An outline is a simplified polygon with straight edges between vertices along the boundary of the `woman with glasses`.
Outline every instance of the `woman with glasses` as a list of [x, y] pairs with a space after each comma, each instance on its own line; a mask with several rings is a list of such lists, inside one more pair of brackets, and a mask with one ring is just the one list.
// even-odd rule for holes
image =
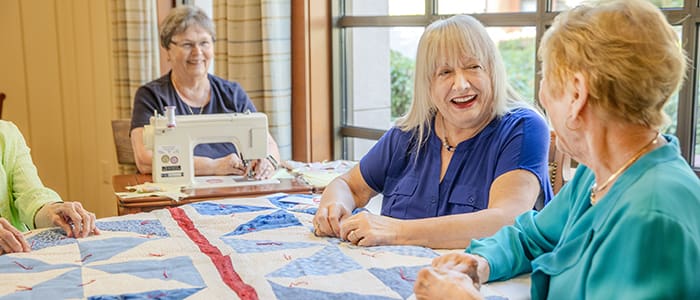
[[[164, 116], [166, 106], [174, 106], [177, 115], [195, 115], [257, 111], [246, 93], [240, 85], [208, 73], [214, 54], [215, 31], [213, 22], [202, 9], [194, 6], [181, 6], [172, 10], [161, 25], [160, 44], [166, 51], [167, 58], [172, 70], [160, 78], [141, 86], [136, 92], [132, 116], [131, 139], [138, 170], [142, 173], [152, 173], [152, 151], [146, 149], [143, 143], [143, 129], [155, 111]], [[198, 144], [194, 150], [194, 166], [196, 175], [243, 175], [246, 171], [246, 166], [232, 143]], [[279, 147], [268, 132], [268, 157], [252, 164], [256, 179], [265, 179], [273, 175], [279, 161]]]

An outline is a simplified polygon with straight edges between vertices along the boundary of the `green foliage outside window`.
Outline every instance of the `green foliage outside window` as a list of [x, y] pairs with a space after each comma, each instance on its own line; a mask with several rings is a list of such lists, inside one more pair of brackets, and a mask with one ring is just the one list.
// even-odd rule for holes
[[678, 97], [678, 93], [676, 92], [669, 100], [665, 106], [664, 110], [671, 120], [670, 124], [664, 129], [664, 133], [675, 135], [677, 130], [677, 119]]
[[393, 121], [408, 112], [413, 95], [414, 77], [415, 61], [395, 50], [391, 50], [390, 56], [391, 72], [391, 120]]
[[524, 38], [522, 39], [516, 39], [501, 41], [498, 45], [499, 50], [503, 58], [509, 82], [518, 93], [528, 102], [534, 103], [535, 69], [534, 71], [535, 53], [534, 39], [530, 38]]
[[[525, 38], [501, 41], [498, 46], [506, 66], [509, 82], [525, 100], [534, 103], [535, 99], [534, 91], [535, 83], [535, 73], [534, 69], [535, 55], [534, 39]], [[391, 70], [391, 117], [392, 121], [408, 112], [413, 96], [415, 61], [395, 50], [391, 50], [390, 56]], [[678, 93], [676, 93], [669, 102], [664, 109], [673, 122], [664, 130], [665, 133], [676, 134], [677, 122]], [[696, 153], [700, 153], [700, 142], [696, 148]], [[697, 130], [697, 139], [700, 140], [700, 130]]]

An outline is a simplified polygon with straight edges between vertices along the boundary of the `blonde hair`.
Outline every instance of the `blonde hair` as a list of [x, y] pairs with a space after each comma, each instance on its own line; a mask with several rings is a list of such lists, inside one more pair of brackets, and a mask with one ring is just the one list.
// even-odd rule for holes
[[472, 17], [464, 15], [457, 15], [447, 19], [435, 21], [427, 27], [422, 35], [418, 45], [416, 60], [413, 101], [407, 114], [396, 121], [397, 127], [403, 131], [414, 131], [414, 148], [418, 152], [426, 140], [431, 129], [431, 121], [438, 111], [430, 99], [430, 88], [433, 77], [437, 69], [447, 61], [457, 64], [464, 56], [474, 57], [482, 64], [491, 81], [493, 100], [493, 115], [499, 117], [511, 110], [518, 107], [531, 107], [528, 103], [524, 102], [514, 89], [508, 84], [504, 64], [498, 48], [489, 36], [484, 26], [477, 20]]
[[216, 33], [214, 28], [214, 24], [210, 17], [206, 14], [204, 10], [198, 7], [190, 5], [182, 5], [171, 10], [161, 24], [161, 30], [159, 34], [160, 42], [161, 46], [166, 49], [170, 49], [170, 44], [172, 41], [172, 37], [185, 31], [192, 25], [197, 25], [203, 28], [212, 38], [212, 42], [216, 40]]
[[668, 123], [669, 118], [662, 109], [683, 81], [687, 66], [687, 58], [673, 29], [659, 9], [651, 3], [641, 0], [612, 0], [585, 4], [563, 13], [557, 17], [549, 30], [543, 36], [539, 52], [540, 61], [546, 61], [543, 71], [548, 83], [556, 94], [562, 94], [565, 81], [577, 72], [584, 74], [589, 94], [589, 103], [600, 111], [604, 120], [615, 119], [659, 129]]

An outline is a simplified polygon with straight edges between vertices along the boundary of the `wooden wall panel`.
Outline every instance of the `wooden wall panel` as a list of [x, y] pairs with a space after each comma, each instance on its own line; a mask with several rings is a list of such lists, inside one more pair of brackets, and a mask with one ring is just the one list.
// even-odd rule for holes
[[111, 120], [118, 118], [118, 112], [113, 108], [117, 107], [115, 92], [113, 88], [114, 68], [112, 60], [112, 49], [111, 15], [107, 1], [87, 1], [90, 3], [91, 37], [93, 53], [92, 57], [93, 71], [91, 75], [95, 78], [93, 94], [89, 100], [95, 103], [96, 113], [95, 136], [98, 169], [99, 173], [96, 179], [96, 199], [100, 200], [97, 210], [100, 215], [117, 215], [116, 202], [111, 182], [111, 177], [118, 172], [118, 165], [116, 161], [116, 150], [112, 137]]
[[[75, 77], [66, 79], [64, 86], [71, 88], [77, 88], [76, 99], [72, 99], [73, 103], [71, 115], [66, 114], [67, 123], [71, 123], [71, 127], [76, 129], [74, 138], [78, 144], [79, 148], [72, 152], [68, 159], [71, 163], [70, 174], [80, 174], [71, 178], [80, 179], [71, 190], [71, 194], [80, 194], [82, 199], [93, 199], [97, 195], [96, 191], [99, 184], [99, 170], [97, 145], [98, 141], [96, 131], [97, 127], [96, 106], [100, 98], [96, 98], [96, 82], [102, 80], [94, 76], [93, 47], [90, 9], [91, 1], [83, 0], [73, 0], [73, 11], [75, 15], [72, 30], [76, 38], [74, 43], [71, 47], [76, 55], [75, 66], [76, 70]], [[90, 207], [96, 210], [97, 206], [91, 203]], [[78, 118], [73, 117], [76, 113]]]
[[65, 33], [72, 33], [73, 37], [61, 48], [63, 67], [67, 69], [74, 69], [76, 72], [66, 72], [67, 76], [62, 79], [62, 87], [73, 92], [64, 99], [66, 106], [73, 109], [63, 111], [67, 128], [65, 137], [71, 142], [66, 146], [70, 148], [67, 156], [69, 179], [69, 187], [68, 196], [72, 199], [78, 199], [99, 216], [107, 216], [116, 214], [116, 205], [111, 185], [111, 176], [117, 173], [117, 168], [110, 124], [115, 115], [111, 63], [111, 28], [109, 8], [105, 1], [75, 0], [60, 2], [67, 7], [64, 13], [57, 14], [65, 24]]
[[292, 117], [293, 159], [299, 161], [320, 161], [333, 159], [332, 139], [333, 133], [331, 92], [330, 27], [330, 2], [321, 0], [292, 0]]
[[62, 195], [67, 195], [66, 149], [64, 136], [63, 107], [61, 92], [61, 84], [56, 14], [55, 1], [21, 1], [22, 23], [20, 27], [23, 35], [27, 89], [27, 102], [29, 110], [29, 131], [23, 134], [28, 137], [32, 151], [32, 156], [39, 169], [39, 174], [46, 185], [53, 188]]
[[308, 29], [309, 25], [307, 21], [308, 9], [308, 0], [292, 0], [291, 28], [292, 40], [292, 107], [292, 136], [293, 138], [292, 159], [298, 161], [309, 161], [311, 157], [311, 122], [309, 97], [310, 93], [308, 62], [310, 50], [308, 47]]
[[309, 15], [309, 42], [310, 56], [309, 63], [311, 91], [310, 97], [312, 126], [311, 131], [312, 140], [310, 161], [321, 161], [333, 159], [332, 138], [333, 134], [332, 109], [332, 102], [331, 48], [330, 1], [318, 0], [311, 0]]
[[19, 128], [23, 132], [29, 132], [28, 108], [26, 100], [26, 74], [24, 66], [25, 57], [24, 52], [23, 36], [20, 30], [7, 30], [10, 28], [20, 28], [22, 23], [21, 21], [20, 0], [2, 0], [0, 7], [0, 27], [3, 33], [2, 37], [4, 45], [0, 46], [0, 92], [4, 92], [7, 96], [3, 106], [3, 119], [8, 120], [12, 120]]
[[111, 185], [111, 176], [118, 172], [110, 122], [116, 115], [114, 108], [111, 42], [111, 16], [107, 1], [73, 0], [1, 0], [0, 5], [0, 25], [3, 29], [4, 39], [17, 47], [0, 47], [0, 90], [8, 95], [4, 112], [5, 118], [16, 123], [27, 139], [41, 177], [46, 185], [56, 190], [65, 200], [80, 201], [89, 209], [101, 217], [116, 215], [116, 204]]
[[[83, 175], [75, 171], [81, 169], [85, 163], [81, 158], [81, 154], [83, 143], [80, 122], [81, 117], [79, 97], [80, 85], [84, 85], [84, 89], [89, 88], [88, 83], [79, 82], [77, 76], [79, 71], [78, 64], [79, 50], [76, 44], [86, 42], [84, 38], [77, 37], [74, 30], [79, 15], [75, 11], [75, 5], [73, 1], [57, 1], [56, 6], [57, 14], [57, 31], [60, 55], [59, 60], [61, 67], [61, 97], [64, 107], [62, 114], [65, 127], [65, 133], [64, 138], [66, 150], [67, 174], [66, 193], [61, 195], [72, 200], [78, 200], [83, 201], [83, 194], [74, 192], [79, 189], [85, 192], [91, 188], [87, 185], [82, 188], [81, 182]], [[88, 207], [93, 208], [87, 203], [83, 203]]]

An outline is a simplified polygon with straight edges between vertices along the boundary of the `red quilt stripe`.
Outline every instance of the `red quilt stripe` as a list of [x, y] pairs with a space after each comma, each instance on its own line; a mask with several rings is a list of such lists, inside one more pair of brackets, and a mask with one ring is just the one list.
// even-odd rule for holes
[[173, 218], [193, 242], [198, 245], [201, 251], [208, 256], [216, 267], [224, 283], [228, 286], [242, 299], [258, 299], [256, 290], [251, 286], [244, 282], [233, 268], [231, 260], [222, 254], [220, 250], [209, 242], [207, 238], [195, 227], [191, 220], [186, 214], [183, 209], [176, 207], [168, 208]]

